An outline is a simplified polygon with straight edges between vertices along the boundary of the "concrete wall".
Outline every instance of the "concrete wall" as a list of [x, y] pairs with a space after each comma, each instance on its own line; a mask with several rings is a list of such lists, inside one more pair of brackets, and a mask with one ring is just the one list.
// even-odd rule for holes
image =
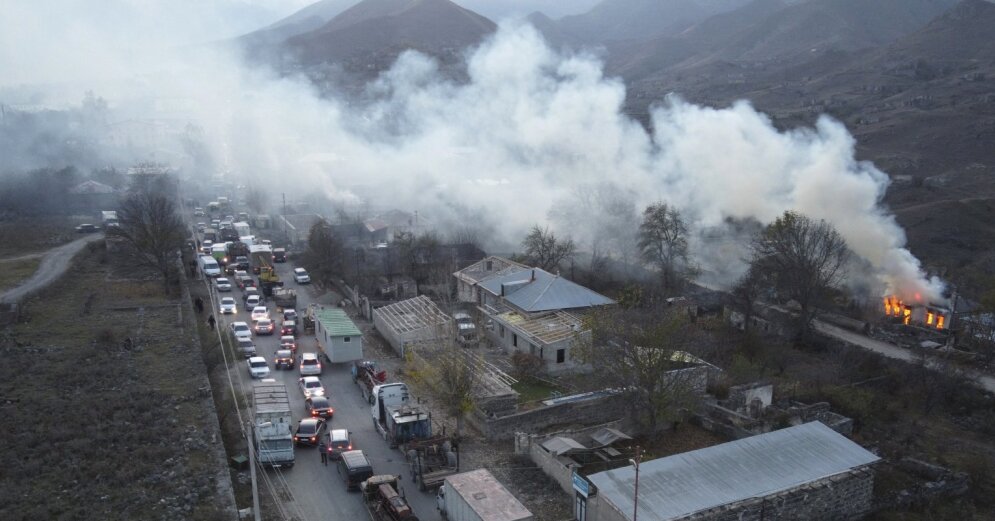
[[[721, 506], [676, 519], [684, 521], [832, 521], [860, 519], [870, 512], [873, 496], [873, 471], [867, 467], [820, 480], [776, 494]], [[607, 498], [595, 496], [588, 501], [588, 521], [631, 521], [632, 512], [621, 512]]]
[[439, 329], [435, 327], [427, 327], [402, 333], [397, 331], [387, 323], [382, 314], [382, 307], [372, 310], [374, 327], [394, 349], [397, 354], [404, 357], [407, 346], [413, 343], [428, 342], [438, 341], [440, 337]]
[[579, 465], [569, 457], [554, 455], [542, 447], [542, 443], [556, 436], [564, 436], [581, 440], [588, 437], [597, 430], [608, 427], [617, 429], [621, 428], [621, 421], [613, 421], [607, 423], [576, 429], [558, 432], [545, 435], [532, 435], [518, 432], [515, 439], [516, 447], [516, 453], [524, 453], [551, 478], [559, 484], [562, 490], [570, 496], [574, 495], [572, 480], [572, 475], [574, 471], [574, 465]]
[[[545, 344], [532, 342], [519, 329], [492, 317], [495, 326], [489, 330], [485, 328], [485, 332], [494, 346], [502, 349], [505, 353], [524, 352], [533, 354], [542, 358], [544, 370], [551, 375], [590, 370], [590, 367], [574, 360], [571, 351], [576, 339], [572, 337], [566, 338], [556, 342]], [[557, 362], [557, 352], [560, 348], [564, 350], [564, 360], [561, 364]], [[590, 340], [590, 330], [580, 333], [579, 337], [585, 341]], [[515, 339], [517, 335], [517, 346], [515, 346]]]
[[508, 440], [513, 438], [517, 432], [537, 433], [549, 427], [559, 425], [584, 425], [599, 424], [618, 419], [624, 416], [627, 410], [627, 404], [620, 395], [609, 395], [603, 397], [542, 407], [501, 417], [488, 417], [478, 411], [468, 415], [468, 420], [490, 440]]

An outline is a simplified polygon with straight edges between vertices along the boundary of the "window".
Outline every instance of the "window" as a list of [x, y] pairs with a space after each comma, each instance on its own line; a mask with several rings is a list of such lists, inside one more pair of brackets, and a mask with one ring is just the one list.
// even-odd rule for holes
[[342, 341], [347, 343], [351, 341], [351, 338], [349, 337], [344, 337]]
[[503, 325], [499, 325], [499, 334], [501, 338], [504, 338], [505, 336], [505, 328]]
[[514, 347], [518, 347], [518, 335], [513, 333], [512, 338], [512, 343]]
[[587, 511], [586, 498], [578, 492], [575, 495], [575, 502], [574, 507], [575, 521], [587, 521], [587, 517], [586, 515]]
[[564, 363], [565, 361], [565, 349], [558, 349], [556, 353], [556, 363]]

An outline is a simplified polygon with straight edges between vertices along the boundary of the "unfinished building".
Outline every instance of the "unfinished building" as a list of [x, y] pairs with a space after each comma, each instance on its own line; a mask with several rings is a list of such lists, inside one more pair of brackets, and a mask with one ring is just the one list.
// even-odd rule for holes
[[376, 329], [387, 341], [400, 356], [404, 356], [407, 347], [415, 343], [437, 342], [448, 341], [452, 336], [452, 319], [445, 313], [428, 297], [422, 295], [373, 310], [373, 322]]

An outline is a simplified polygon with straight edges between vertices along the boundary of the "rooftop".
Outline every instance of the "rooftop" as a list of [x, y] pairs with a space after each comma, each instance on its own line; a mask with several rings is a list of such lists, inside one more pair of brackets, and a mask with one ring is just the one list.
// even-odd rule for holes
[[505, 273], [510, 273], [528, 270], [528, 266], [497, 256], [489, 256], [455, 273], [456, 277], [466, 282], [473, 284], [498, 274]]
[[419, 296], [376, 309], [375, 312], [390, 328], [399, 333], [405, 333], [431, 327], [444, 326], [450, 323], [451, 319], [430, 299], [423, 295]]
[[496, 274], [479, 282], [480, 286], [495, 295], [503, 296], [509, 303], [526, 312], [534, 312], [591, 307], [615, 304], [613, 300], [592, 290], [561, 277], [537, 268], [531, 268], [527, 270], [518, 270], [510, 273]]
[[531, 519], [532, 515], [517, 498], [507, 491], [495, 477], [487, 469], [479, 469], [461, 473], [446, 478], [446, 488], [448, 494], [451, 487], [461, 493], [471, 508], [477, 513], [479, 518], [491, 521], [514, 521]]
[[343, 310], [335, 308], [322, 308], [315, 311], [315, 320], [319, 322], [327, 329], [331, 336], [361, 336], [361, 332], [349, 318]]
[[[644, 462], [640, 466], [639, 520], [660, 521], [679, 519], [704, 510], [777, 493], [874, 463], [881, 459], [818, 421], [681, 454]], [[587, 478], [597, 486], [600, 496], [610, 501], [629, 519], [633, 511], [634, 471], [632, 465], [591, 475]]]
[[112, 194], [116, 192], [114, 188], [108, 185], [92, 180], [87, 180], [70, 189], [70, 193], [79, 195], [88, 194]]
[[537, 317], [530, 317], [515, 311], [506, 311], [493, 317], [523, 332], [528, 339], [533, 339], [545, 344], [551, 344], [571, 337], [581, 330], [582, 326], [580, 319], [573, 315], [562, 311], [544, 314]]

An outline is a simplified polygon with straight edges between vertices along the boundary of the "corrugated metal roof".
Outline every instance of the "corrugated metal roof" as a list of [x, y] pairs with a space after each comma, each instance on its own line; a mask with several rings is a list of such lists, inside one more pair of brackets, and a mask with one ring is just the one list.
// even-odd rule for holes
[[515, 521], [531, 519], [532, 515], [518, 499], [513, 495], [486, 469], [479, 469], [446, 477], [446, 494], [452, 493], [457, 490], [472, 510], [482, 519], [488, 521]]
[[526, 312], [534, 312], [564, 309], [581, 308], [614, 304], [613, 300], [578, 284], [538, 268], [496, 275], [479, 282], [480, 286], [497, 295], [502, 295], [502, 286], [504, 286], [504, 297], [510, 303]]
[[613, 428], [603, 428], [591, 434], [591, 438], [595, 442], [597, 447], [604, 447], [621, 440], [631, 440], [632, 438], [626, 434]]
[[361, 332], [349, 318], [343, 310], [335, 308], [323, 308], [315, 311], [315, 317], [329, 333], [332, 336], [361, 336]]
[[555, 456], [564, 455], [576, 450], [587, 450], [587, 448], [572, 438], [560, 436], [556, 436], [542, 443], [541, 446], [551, 453]]
[[[640, 465], [639, 516], [640, 521], [660, 521], [678, 519], [703, 510], [748, 499], [766, 496], [876, 462], [878, 457], [819, 422], [813, 422], [707, 448], [645, 462]], [[591, 475], [587, 478], [598, 487], [598, 495], [612, 502], [629, 520], [633, 512], [634, 472], [632, 465]]]

